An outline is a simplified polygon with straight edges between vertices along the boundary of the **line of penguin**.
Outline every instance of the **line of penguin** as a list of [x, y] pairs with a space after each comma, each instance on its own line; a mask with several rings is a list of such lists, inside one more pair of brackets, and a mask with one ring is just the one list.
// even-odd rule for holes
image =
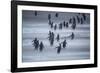
[[[61, 29], [66, 28], [67, 29], [71, 23], [71, 27], [74, 31], [76, 28], [76, 24], [78, 23], [79, 24], [83, 24], [86, 20], [86, 15], [83, 13], [77, 13], [79, 14], [77, 15], [72, 17], [73, 18], [68, 19], [70, 20], [66, 22], [67, 21], [64, 21], [58, 24], [56, 24], [50, 19], [52, 19], [51, 14], [48, 14], [48, 24], [50, 28], [56, 31], [58, 29], [59, 30], [63, 30]], [[32, 42], [32, 44], [35, 49], [36, 50], [40, 50], [38, 51], [42, 52], [45, 46], [44, 45], [42, 41], [39, 41], [36, 37]], [[65, 41], [67, 40], [65, 38], [62, 43], [61, 41], [57, 47], [54, 48], [57, 48], [57, 54], [61, 54], [60, 53], [62, 49], [62, 48], [66, 48], [66, 44], [67, 45], [69, 44]], [[55, 35], [54, 32], [50, 31], [49, 31], [48, 35], [48, 39], [49, 41], [51, 46], [53, 46], [54, 42]], [[72, 39], [70, 40], [73, 40], [75, 36], [74, 32], [73, 31], [69, 37]], [[58, 33], [56, 37], [57, 42], [59, 42], [60, 40], [60, 34]], [[58, 18], [59, 18], [59, 13], [55, 13], [55, 17]], [[37, 16], [38, 14], [37, 10], [36, 12], [35, 10], [34, 15]], [[81, 19], [78, 15], [81, 15], [82, 16]]]

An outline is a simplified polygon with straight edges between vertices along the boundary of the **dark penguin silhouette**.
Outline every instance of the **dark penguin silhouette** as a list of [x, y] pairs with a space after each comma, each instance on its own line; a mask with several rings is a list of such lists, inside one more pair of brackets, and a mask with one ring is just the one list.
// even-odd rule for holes
[[37, 11], [35, 11], [35, 16], [37, 16]]
[[62, 43], [63, 44], [63, 48], [65, 48], [67, 43], [65, 39]]
[[38, 39], [36, 44], [38, 49], [39, 45], [39, 40]]
[[55, 39], [51, 38], [50, 45], [53, 46], [54, 40]]
[[52, 29], [53, 27], [53, 23], [52, 21], [50, 25], [51, 27]]
[[58, 17], [58, 13], [57, 14], [56, 12], [55, 17]]
[[63, 24], [64, 28], [66, 26], [66, 22], [64, 20]]
[[70, 25], [72, 22], [72, 18], [70, 18], [69, 21]]
[[52, 32], [50, 30], [48, 35], [50, 36]]
[[80, 23], [80, 19], [77, 15], [76, 18], [77, 16], [77, 22]]
[[51, 40], [52, 32], [50, 30], [48, 36], [49, 42]]
[[38, 41], [36, 37], [33, 41], [32, 41], [36, 51], [37, 49], [38, 51], [39, 43], [39, 39]]
[[50, 19], [48, 23], [49, 24], [52, 29], [53, 27], [53, 23]]
[[54, 42], [54, 33], [52, 31], [50, 39], [50, 45], [52, 46]]
[[83, 24], [83, 19], [81, 17], [80, 21], [81, 19], [81, 24]]
[[73, 24], [76, 24], [76, 21], [74, 16], [73, 19]]
[[40, 52], [42, 52], [44, 47], [43, 43], [41, 41], [39, 48]]
[[75, 36], [73, 32], [72, 31], [71, 38], [73, 40]]
[[51, 18], [51, 14], [48, 14], [48, 20], [52, 19]]
[[82, 15], [84, 20], [86, 20], [86, 15], [83, 13]]
[[49, 34], [48, 38], [51, 46], [53, 45], [54, 41], [54, 33], [50, 31], [49, 32], [48, 36]]
[[68, 28], [69, 27], [68, 22], [66, 22], [65, 27]]
[[58, 33], [56, 38], [58, 42], [60, 39], [60, 37]]
[[58, 55], [61, 51], [61, 45], [60, 43], [58, 47], [57, 48], [56, 46], [57, 50]]
[[72, 24], [71, 28], [72, 26], [72, 29], [74, 29], [76, 28], [76, 24]]
[[54, 29], [55, 31], [57, 28], [57, 24], [55, 24]]
[[76, 27], [76, 21], [74, 16], [73, 19], [73, 23], [71, 27], [73, 28], [71, 29], [75, 29]]

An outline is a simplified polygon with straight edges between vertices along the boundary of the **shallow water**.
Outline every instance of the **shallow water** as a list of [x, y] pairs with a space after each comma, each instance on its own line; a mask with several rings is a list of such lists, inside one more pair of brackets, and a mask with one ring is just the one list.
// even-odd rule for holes
[[[36, 16], [34, 16], [34, 11], [23, 11], [23, 31], [22, 36], [23, 34], [22, 41], [23, 41], [22, 46], [22, 62], [33, 62], [46, 61], [63, 60], [74, 60], [89, 59], [90, 57], [90, 26], [89, 22], [90, 18], [89, 14], [85, 14], [87, 15], [87, 20], [83, 23], [85, 24], [78, 24], [77, 23], [76, 28], [74, 31], [71, 27], [72, 23], [71, 25], [70, 23], [68, 28], [64, 28], [61, 30], [60, 31], [57, 27], [57, 30], [51, 29], [48, 23], [48, 20], [47, 15], [50, 13], [52, 14], [52, 19], [51, 19], [54, 23], [58, 25], [59, 23], [64, 21], [68, 22], [68, 20], [74, 16], [75, 17], [77, 15], [80, 17], [82, 17], [82, 16], [77, 14], [77, 13], [59, 13], [59, 14], [58, 18], [54, 17], [55, 12], [42, 12], [38, 12], [38, 15]], [[42, 52], [35, 50], [33, 46], [32, 45], [32, 41], [36, 36], [40, 42], [41, 41], [42, 41], [45, 47]], [[55, 33], [55, 35], [56, 37], [59, 32], [60, 36], [60, 41], [58, 42], [57, 43], [56, 39], [55, 37], [54, 44], [53, 46], [50, 46], [50, 44], [47, 37], [48, 37], [48, 32], [51, 31]], [[67, 44], [66, 48], [62, 48], [61, 52], [59, 53], [61, 54], [57, 54], [57, 48], [54, 47], [56, 47], [61, 43], [65, 38], [67, 42]], [[73, 40], [72, 41], [70, 37], [68, 36], [70, 36], [73, 31], [75, 35], [75, 36]]]

